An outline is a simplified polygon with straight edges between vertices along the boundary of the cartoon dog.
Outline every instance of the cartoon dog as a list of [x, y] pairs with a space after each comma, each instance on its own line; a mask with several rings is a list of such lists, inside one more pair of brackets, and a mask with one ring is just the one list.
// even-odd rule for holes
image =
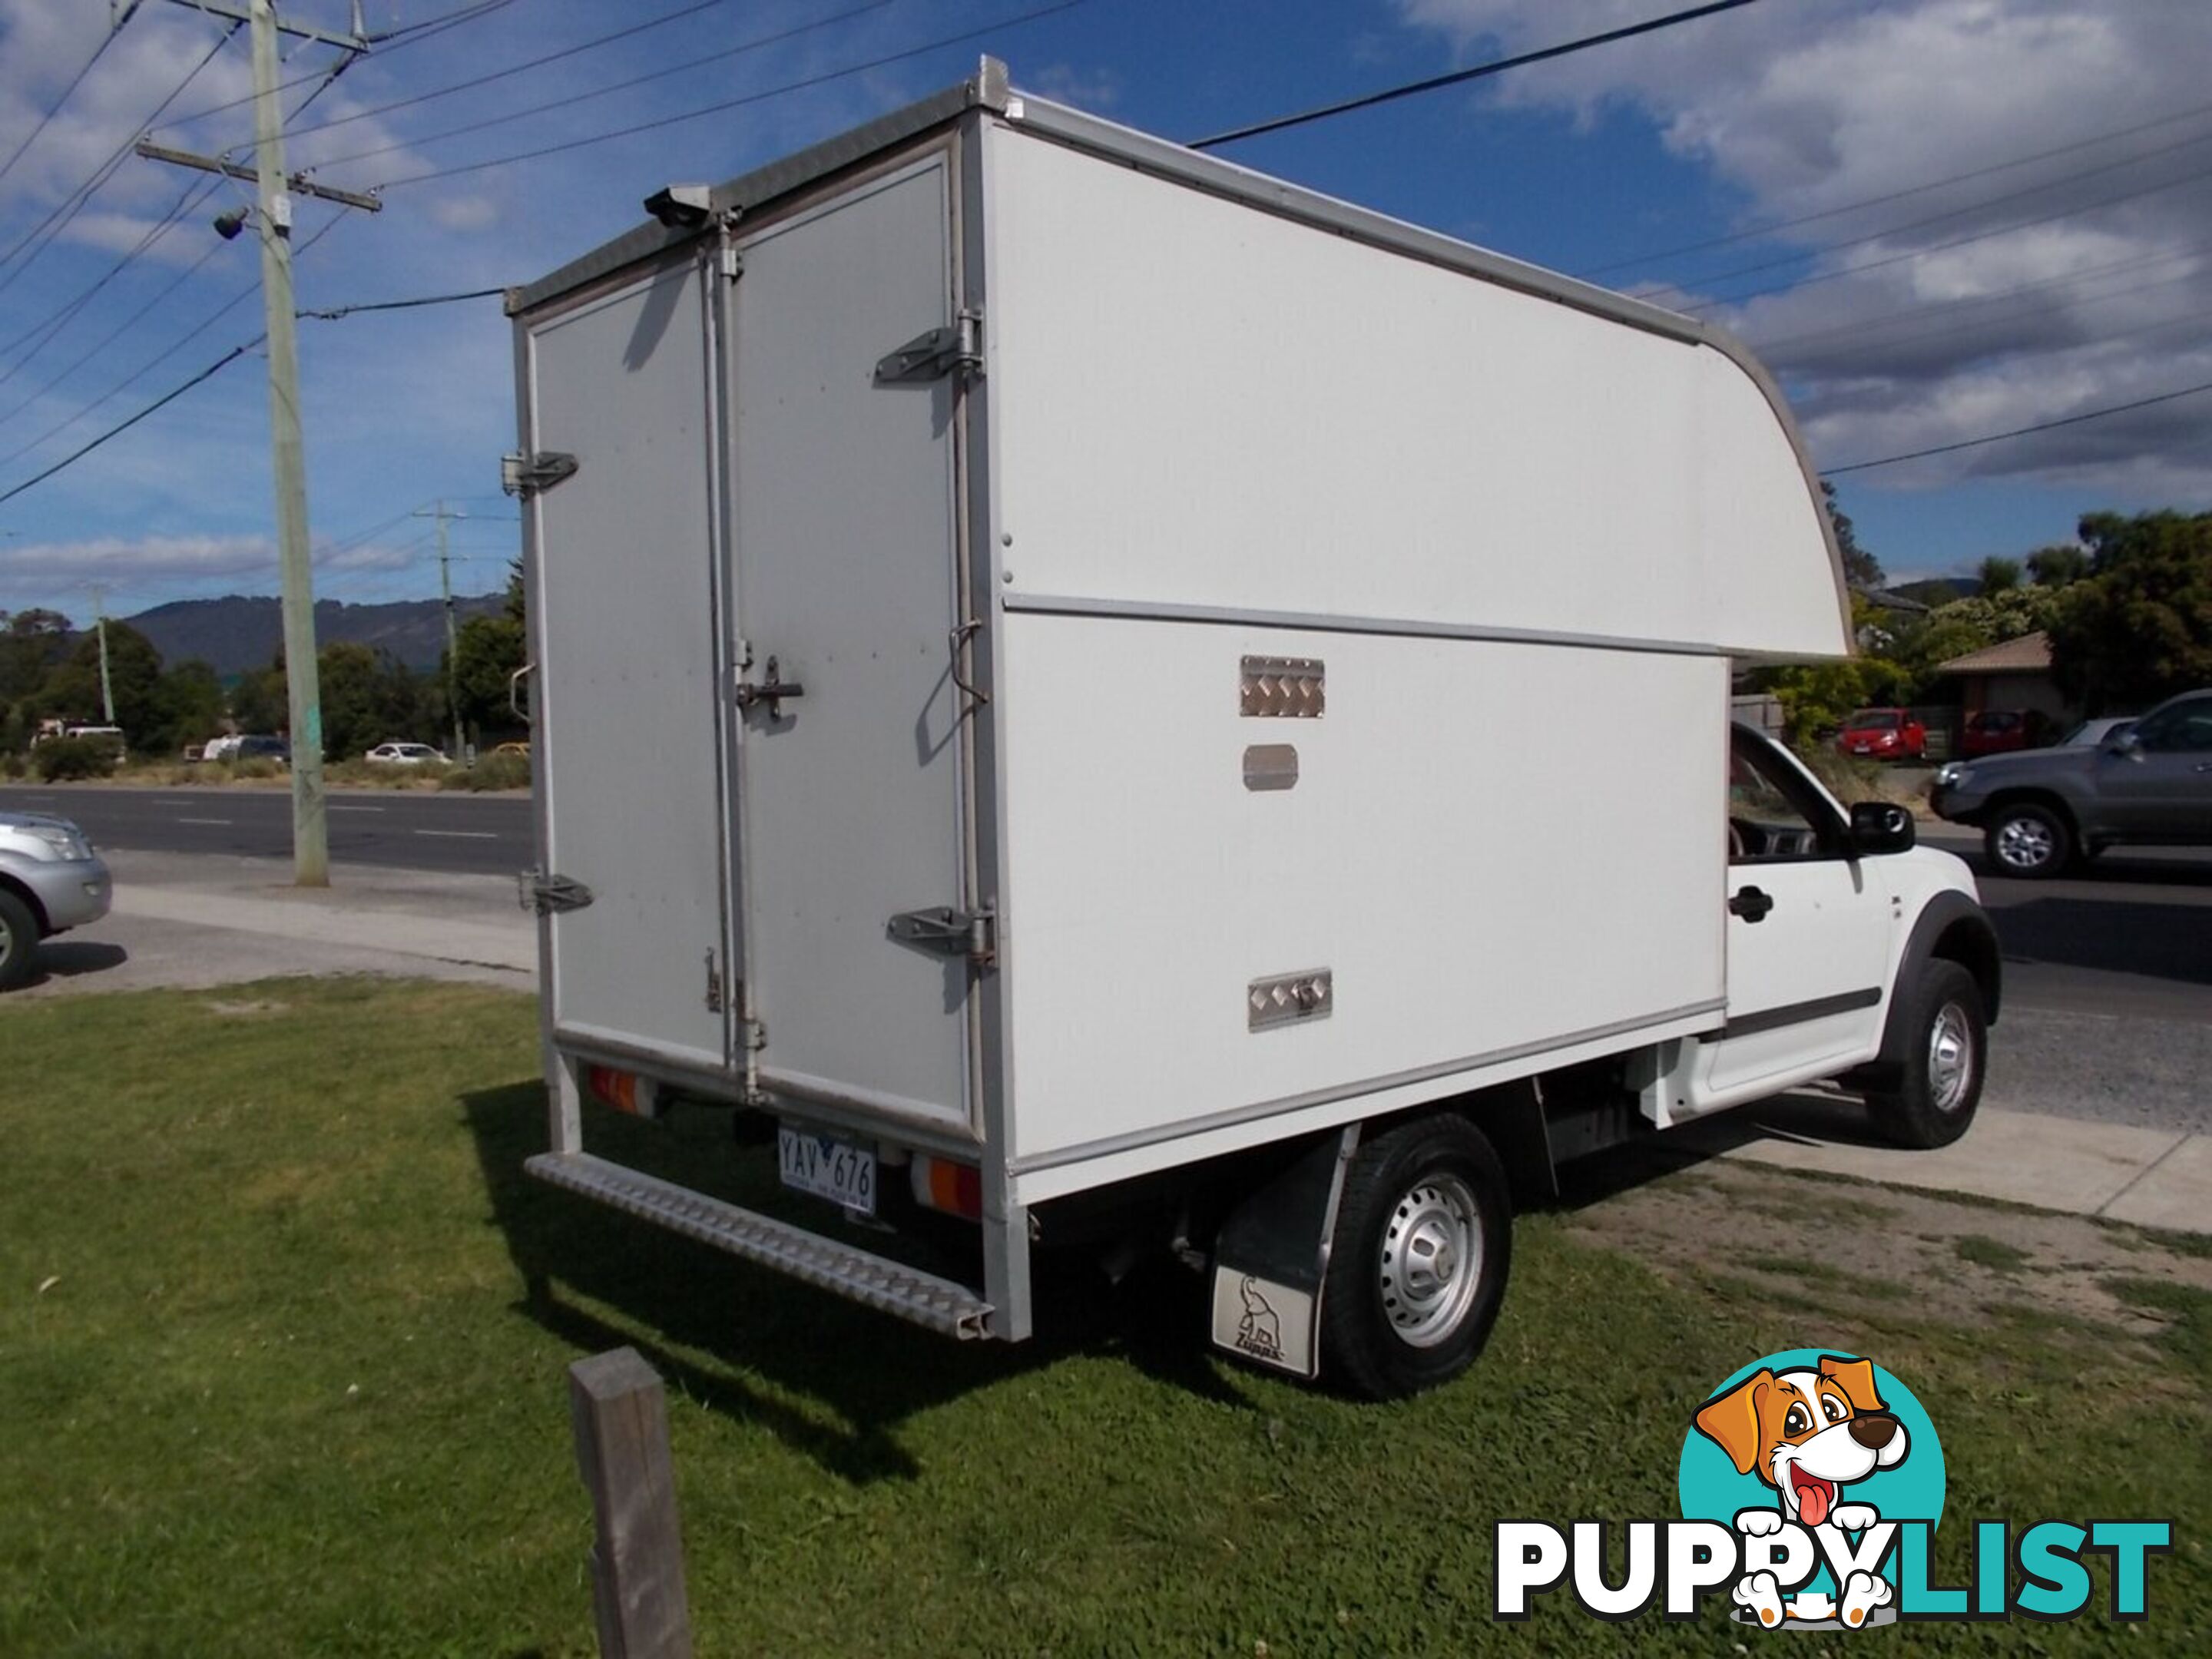
[[[1901, 1463], [1909, 1448], [1906, 1431], [1879, 1399], [1871, 1361], [1821, 1356], [1815, 1370], [1760, 1370], [1704, 1406], [1696, 1415], [1696, 1427], [1725, 1451], [1739, 1474], [1753, 1474], [1778, 1493], [1780, 1507], [1744, 1509], [1735, 1516], [1735, 1530], [1747, 1537], [1768, 1535], [1791, 1522], [1814, 1530], [1862, 1532], [1880, 1520], [1873, 1505], [1842, 1501], [1842, 1486]], [[1748, 1573], [1733, 1589], [1733, 1599], [1771, 1628], [1788, 1620], [1804, 1622], [1839, 1618], [1845, 1626], [1861, 1627], [1872, 1610], [1893, 1599], [1890, 1583], [1873, 1572], [1852, 1571], [1843, 1589], [1840, 1607], [1826, 1592], [1801, 1592], [1785, 1606], [1773, 1572]]]

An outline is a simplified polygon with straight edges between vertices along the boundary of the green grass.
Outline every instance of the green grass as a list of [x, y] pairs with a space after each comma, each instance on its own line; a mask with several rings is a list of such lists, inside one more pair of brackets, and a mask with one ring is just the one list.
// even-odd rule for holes
[[2006, 1243], [1984, 1235], [1971, 1234], [1958, 1237], [1954, 1241], [1954, 1250], [1957, 1256], [1968, 1262], [2002, 1273], [2015, 1273], [2031, 1259], [2028, 1253]]
[[[738, 1264], [519, 1176], [542, 1133], [532, 1005], [512, 995], [454, 987], [325, 980], [0, 1006], [0, 1654], [33, 1656], [589, 1655], [588, 1509], [570, 1450], [564, 1367], [582, 1354], [634, 1342], [666, 1377], [698, 1651], [724, 1654], [1332, 1654], [1726, 1650], [1719, 1612], [1689, 1627], [1644, 1619], [1629, 1636], [1548, 1599], [1520, 1630], [1487, 1620], [1489, 1523], [1500, 1516], [1667, 1516], [1689, 1416], [1722, 1376], [1757, 1354], [1808, 1342], [1868, 1348], [1930, 1407], [1943, 1437], [1953, 1516], [2176, 1517], [2180, 1548], [2152, 1565], [2152, 1626], [1921, 1626], [1912, 1649], [2204, 1650], [2212, 1604], [2201, 1541], [2212, 1492], [2207, 1381], [2160, 1346], [2042, 1322], [1950, 1329], [1890, 1304], [1875, 1325], [1818, 1294], [1789, 1308], [1755, 1285], [1670, 1283], [1542, 1214], [1521, 1224], [1513, 1291], [1486, 1356], [1461, 1384], [1389, 1408], [1350, 1404], [1209, 1357], [1191, 1287], [1172, 1273], [1140, 1275], [1109, 1294], [1070, 1275], [1045, 1296], [1041, 1339], [1018, 1348], [951, 1344]], [[592, 1121], [602, 1148], [733, 1193], [757, 1190], [718, 1116], [702, 1113], [662, 1126]], [[1962, 1579], [1966, 1528], [1939, 1534], [1938, 1571]], [[2202, 1309], [2178, 1311], [2201, 1348]]]

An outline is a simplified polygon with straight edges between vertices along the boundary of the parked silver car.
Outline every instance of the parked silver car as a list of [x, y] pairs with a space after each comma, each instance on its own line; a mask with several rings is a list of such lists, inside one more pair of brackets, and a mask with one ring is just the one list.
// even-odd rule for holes
[[0, 811], [0, 992], [17, 988], [32, 978], [35, 951], [42, 939], [100, 920], [111, 908], [112, 885], [110, 872], [82, 830], [70, 820], [48, 815]]
[[2000, 874], [2035, 879], [2057, 874], [2078, 858], [2090, 858], [2114, 845], [2212, 846], [2212, 688], [2173, 696], [2105, 741], [1960, 761], [1945, 765], [1936, 775], [1930, 803], [1939, 817], [1983, 829], [1986, 855]]

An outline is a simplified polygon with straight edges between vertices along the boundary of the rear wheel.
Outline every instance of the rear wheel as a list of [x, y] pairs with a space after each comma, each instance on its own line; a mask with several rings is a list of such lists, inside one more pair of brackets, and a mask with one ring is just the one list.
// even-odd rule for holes
[[1984, 842], [1985, 854], [2001, 874], [2021, 878], [2039, 879], [2057, 875], [2073, 857], [2072, 829], [2059, 812], [2036, 803], [2018, 803], [2002, 807], [1988, 823]]
[[1977, 1110], [1984, 1083], [1986, 1051], [1985, 1017], [1979, 988], [1971, 973], [1958, 963], [1936, 958], [1923, 963], [1898, 1016], [1907, 1023], [1901, 1077], [1895, 1089], [1867, 1097], [1870, 1111], [1878, 1127], [1893, 1139], [1905, 1146], [1929, 1149], [1951, 1144], [1966, 1133]]
[[13, 892], [0, 887], [0, 992], [17, 988], [28, 982], [33, 975], [33, 959], [40, 937], [36, 919], [24, 902]]
[[1510, 1264], [1510, 1207], [1504, 1171], [1488, 1140], [1462, 1116], [1443, 1114], [1413, 1120], [1362, 1144], [1345, 1176], [1324, 1291], [1321, 1325], [1323, 1374], [1340, 1386], [1374, 1399], [1401, 1398], [1437, 1385], [1463, 1372], [1479, 1352], [1498, 1312]]

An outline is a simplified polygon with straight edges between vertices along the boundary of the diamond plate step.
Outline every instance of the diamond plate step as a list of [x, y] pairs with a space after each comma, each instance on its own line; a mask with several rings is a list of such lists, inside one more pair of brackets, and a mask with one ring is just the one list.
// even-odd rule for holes
[[769, 1267], [866, 1305], [962, 1340], [984, 1337], [991, 1307], [968, 1286], [913, 1269], [794, 1226], [586, 1153], [542, 1153], [526, 1160], [525, 1171], [551, 1184], [588, 1196], [740, 1258]]

